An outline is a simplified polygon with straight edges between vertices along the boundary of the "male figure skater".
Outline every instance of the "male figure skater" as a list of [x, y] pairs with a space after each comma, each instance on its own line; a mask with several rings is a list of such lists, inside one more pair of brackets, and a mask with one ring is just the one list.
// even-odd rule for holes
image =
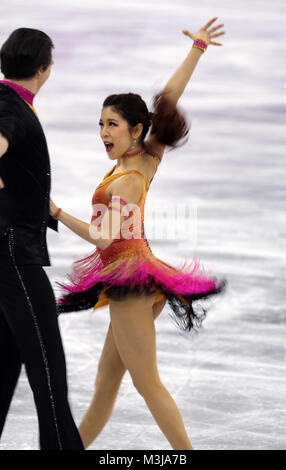
[[58, 324], [56, 304], [53, 291], [43, 267], [50, 265], [46, 241], [47, 225], [57, 231], [57, 221], [49, 217], [50, 171], [50, 161], [45, 137], [40, 123], [33, 106], [33, 97], [49, 77], [53, 62], [52, 53], [53, 43], [46, 34], [38, 30], [27, 28], [21, 28], [14, 31], [1, 48], [1, 70], [5, 78], [0, 83], [0, 192], [0, 435], [1, 435], [23, 361], [34, 397], [39, 423], [40, 449], [45, 450], [85, 450], [71, 414], [67, 396], [66, 365]]

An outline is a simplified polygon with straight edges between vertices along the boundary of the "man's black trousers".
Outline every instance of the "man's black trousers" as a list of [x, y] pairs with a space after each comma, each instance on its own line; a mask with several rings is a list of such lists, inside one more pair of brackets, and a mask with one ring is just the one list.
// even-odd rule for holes
[[45, 450], [83, 450], [83, 446], [72, 416], [69, 405], [67, 395], [66, 363], [58, 324], [56, 303], [53, 291], [47, 276], [42, 266], [36, 265], [15, 265], [10, 257], [0, 256], [0, 435], [1, 435], [20, 372], [22, 363], [24, 363], [27, 375], [34, 397], [39, 423], [40, 449]]

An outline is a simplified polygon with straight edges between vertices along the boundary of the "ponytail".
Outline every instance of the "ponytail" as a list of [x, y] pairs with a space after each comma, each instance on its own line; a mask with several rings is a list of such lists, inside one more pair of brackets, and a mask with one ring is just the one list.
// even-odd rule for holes
[[153, 101], [154, 113], [149, 113], [152, 124], [150, 135], [155, 135], [157, 140], [162, 144], [170, 147], [174, 149], [175, 148], [182, 145], [186, 142], [187, 138], [180, 142], [183, 138], [187, 137], [190, 129], [186, 122], [186, 120], [184, 116], [177, 108], [167, 97], [167, 93], [162, 92], [154, 96]]

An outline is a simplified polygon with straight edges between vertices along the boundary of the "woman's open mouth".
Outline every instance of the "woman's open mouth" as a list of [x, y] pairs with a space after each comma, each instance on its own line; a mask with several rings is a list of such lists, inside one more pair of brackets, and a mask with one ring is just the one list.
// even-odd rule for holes
[[105, 143], [106, 151], [109, 152], [112, 150], [112, 149], [114, 145], [115, 144], [111, 143], [105, 142], [104, 145]]

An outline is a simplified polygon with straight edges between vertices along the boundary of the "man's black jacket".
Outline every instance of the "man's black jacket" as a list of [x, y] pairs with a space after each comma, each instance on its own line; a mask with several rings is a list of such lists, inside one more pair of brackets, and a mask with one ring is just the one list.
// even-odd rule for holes
[[49, 267], [50, 263], [46, 239], [47, 226], [57, 231], [57, 222], [49, 214], [50, 180], [50, 160], [46, 140], [40, 123], [30, 106], [12, 89], [6, 85], [0, 84], [0, 131], [9, 142], [9, 149], [0, 159], [0, 175], [5, 185], [4, 189], [0, 189], [0, 256], [1, 254], [1, 238], [9, 235], [10, 249], [12, 251], [15, 264], [36, 264]]

